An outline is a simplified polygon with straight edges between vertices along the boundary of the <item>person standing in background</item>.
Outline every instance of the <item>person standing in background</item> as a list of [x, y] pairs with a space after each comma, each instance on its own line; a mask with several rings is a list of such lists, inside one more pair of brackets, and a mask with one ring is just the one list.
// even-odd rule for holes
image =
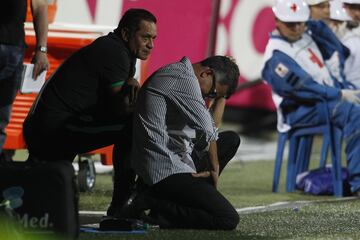
[[360, 42], [360, 35], [354, 31], [356, 29], [356, 25], [346, 11], [341, 0], [332, 0], [330, 3], [330, 10], [331, 10], [329, 26], [344, 45], [350, 49], [350, 53], [349, 57], [345, 60], [344, 73], [347, 81], [348, 81], [352, 84], [357, 88], [360, 89], [360, 74], [359, 70], [360, 64], [360, 48], [359, 50]]
[[324, 23], [320, 21], [309, 21], [310, 10], [304, 0], [276, 0], [273, 10], [276, 22], [276, 29], [272, 32], [264, 54], [264, 66], [262, 72], [262, 77], [272, 88], [274, 101], [277, 107], [278, 115], [278, 132], [286, 132], [297, 126], [311, 126], [324, 124], [328, 121], [342, 130], [343, 138], [346, 142], [347, 167], [349, 171], [351, 190], [355, 196], [360, 196], [360, 90], [346, 89], [346, 81], [343, 77], [343, 64], [350, 51], [340, 42], [330, 29], [326, 28]]
[[[360, 22], [360, 0], [342, 0], [342, 1], [347, 12], [352, 19], [359, 24]], [[359, 27], [358, 29], [360, 29]]]
[[[23, 60], [25, 48], [25, 35], [24, 24], [26, 16], [27, 6], [27, 0], [6, 0], [1, 2], [0, 15], [0, 160], [6, 161], [6, 157], [3, 148], [6, 137], [5, 129], [9, 122], [13, 103], [20, 85], [23, 65]], [[36, 47], [32, 62], [34, 65], [33, 77], [36, 79], [41, 72], [48, 69], [49, 65], [47, 54], [48, 10], [48, 5], [47, 0], [31, 0], [31, 8], [36, 39]]]
[[307, 3], [310, 9], [310, 18], [313, 20], [321, 20], [327, 23], [328, 23], [330, 16], [330, 7], [329, 0], [306, 0]]

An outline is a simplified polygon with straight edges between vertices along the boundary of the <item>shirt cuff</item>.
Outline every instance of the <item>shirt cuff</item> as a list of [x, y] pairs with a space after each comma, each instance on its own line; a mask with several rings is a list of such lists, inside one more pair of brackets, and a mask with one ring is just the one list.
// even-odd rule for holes
[[341, 95], [341, 90], [333, 87], [328, 87], [326, 90], [326, 98], [329, 99], [336, 99], [340, 97]]
[[121, 82], [117, 82], [110, 85], [112, 87], [116, 87], [123, 86], [125, 83], [125, 81], [119, 81]]
[[218, 136], [218, 128], [214, 128], [213, 131], [208, 140], [208, 142], [212, 141], [216, 141], [219, 137]]

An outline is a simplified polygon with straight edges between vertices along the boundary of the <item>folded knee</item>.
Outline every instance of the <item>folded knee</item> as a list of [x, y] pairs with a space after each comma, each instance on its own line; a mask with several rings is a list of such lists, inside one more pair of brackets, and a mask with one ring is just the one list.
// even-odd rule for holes
[[239, 223], [240, 218], [237, 212], [236, 212], [233, 214], [229, 215], [225, 217], [218, 218], [217, 221], [217, 227], [216, 225], [217, 230], [232, 230], [236, 229], [236, 228]]
[[230, 145], [236, 147], [236, 150], [239, 147], [241, 140], [239, 136], [236, 132], [232, 131], [224, 131], [219, 133], [219, 138], [227, 139], [226, 140], [227, 145]]

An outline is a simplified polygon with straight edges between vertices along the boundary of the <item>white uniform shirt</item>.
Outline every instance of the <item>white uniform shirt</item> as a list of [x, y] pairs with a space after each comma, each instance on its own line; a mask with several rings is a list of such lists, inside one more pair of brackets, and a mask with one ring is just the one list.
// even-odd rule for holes
[[[265, 51], [264, 58], [265, 62], [270, 59], [272, 55], [274, 50], [278, 50], [286, 54], [297, 62], [306, 72], [312, 76], [314, 80], [321, 84], [330, 86], [334, 86], [333, 80], [330, 74], [330, 71], [335, 75], [339, 74], [338, 69], [338, 65], [339, 61], [338, 56], [336, 53], [326, 63], [324, 60], [319, 49], [314, 41], [308, 33], [304, 33], [298, 41], [291, 43], [281, 38], [274, 37], [270, 38]], [[283, 98], [277, 94], [273, 92], [272, 96], [277, 110], [278, 121], [277, 126], [279, 132], [287, 132], [291, 127], [284, 122], [284, 118], [280, 106]], [[274, 32], [276, 35], [277, 31]]]
[[359, 89], [360, 89], [360, 32], [358, 35], [354, 30], [350, 30], [346, 32], [346, 33], [341, 39], [342, 43], [347, 47], [350, 49], [350, 56], [346, 59], [345, 63], [344, 72], [347, 80], [353, 84]]

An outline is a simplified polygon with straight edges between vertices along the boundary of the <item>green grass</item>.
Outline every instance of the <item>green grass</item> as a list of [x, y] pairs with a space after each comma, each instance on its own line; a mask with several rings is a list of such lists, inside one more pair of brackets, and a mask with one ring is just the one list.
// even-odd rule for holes
[[[337, 201], [331, 196], [310, 196], [300, 192], [286, 193], [284, 183], [286, 163], [283, 163], [282, 175], [278, 193], [271, 193], [274, 162], [269, 161], [242, 162], [231, 163], [224, 171], [219, 181], [219, 190], [238, 208], [267, 205], [277, 202], [288, 201], [315, 200], [316, 203], [300, 207], [296, 209], [289, 208], [265, 212], [256, 212], [245, 214], [240, 214], [240, 223], [235, 231], [212, 231], [178, 230], [149, 230], [146, 234], [136, 235], [125, 235], [97, 234], [81, 233], [79, 240], [91, 239], [104, 240], [135, 239], [158, 240], [167, 239], [175, 240], [190, 239], [224, 240], [237, 239], [257, 239], [261, 240], [276, 239], [360, 239], [360, 201], [356, 200], [342, 201]], [[92, 193], [80, 193], [80, 210], [92, 210], [105, 211], [111, 199], [112, 193], [112, 175], [97, 175], [96, 186]], [[318, 160], [319, 152], [319, 147], [315, 146], [312, 158]], [[17, 159], [27, 159], [21, 154], [16, 154]], [[316, 167], [318, 161], [312, 161], [312, 167]]]
[[351, 202], [320, 203], [300, 208], [297, 212], [292, 209], [287, 209], [269, 212], [249, 214], [242, 216], [240, 223], [237, 230], [248, 236], [257, 236], [253, 239], [262, 239], [260, 237], [264, 237], [264, 239], [360, 239], [359, 225], [360, 221], [360, 201], [354, 201]]
[[[229, 239], [360, 239], [360, 201], [330, 201], [335, 199], [331, 196], [314, 196], [306, 195], [300, 192], [288, 193], [284, 191], [284, 171], [282, 177], [278, 193], [271, 193], [273, 169], [273, 161], [242, 162], [231, 163], [224, 171], [220, 179], [219, 190], [233, 203], [236, 208], [265, 205], [281, 201], [317, 200], [317, 203], [300, 207], [298, 211], [289, 208], [275, 211], [244, 214], [240, 215], [240, 223], [235, 231], [205, 231], [183, 230], [151, 230], [147, 233], [142, 235], [104, 235], [81, 233], [80, 239], [175, 239], [212, 239], [216, 240]], [[105, 211], [111, 199], [112, 190], [111, 175], [98, 175], [94, 192], [81, 194], [80, 199], [80, 210], [96, 210]]]
[[[219, 189], [233, 204], [236, 208], [240, 208], [252, 206], [265, 205], [280, 201], [314, 200], [327, 199], [332, 199], [332, 196], [314, 196], [302, 194], [301, 192], [293, 193], [286, 193], [284, 183], [284, 171], [282, 174], [282, 178], [279, 187], [279, 193], [271, 193], [273, 169], [273, 161], [256, 161], [254, 162], [239, 163], [241, 162], [230, 163], [224, 171], [220, 178]], [[111, 174], [108, 175], [98, 175], [96, 181], [96, 186], [93, 192], [81, 194], [80, 203], [80, 209], [85, 210], [96, 210], [105, 211], [111, 198], [112, 192]]]
[[242, 164], [238, 162], [232, 164], [226, 169], [221, 177], [219, 188], [222, 193], [238, 208], [261, 205], [265, 205], [280, 201], [314, 200], [325, 199], [329, 198], [329, 196], [324, 197], [305, 195], [299, 192], [295, 194], [293, 193], [286, 193], [285, 190], [284, 180], [285, 172], [282, 172], [282, 178], [279, 187], [279, 193], [271, 193], [272, 185], [274, 161], [256, 161], [254, 162], [247, 162]]

